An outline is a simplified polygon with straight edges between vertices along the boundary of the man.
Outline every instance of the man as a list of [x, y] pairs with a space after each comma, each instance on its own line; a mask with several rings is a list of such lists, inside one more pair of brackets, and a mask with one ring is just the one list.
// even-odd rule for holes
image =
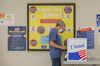
[[59, 21], [59, 23], [58, 21], [55, 27], [56, 28], [51, 29], [50, 33], [49, 34], [49, 42], [50, 50], [49, 51], [52, 63], [52, 66], [61, 66], [61, 62], [62, 50], [66, 50], [65, 49], [62, 45], [62, 42], [60, 37], [58, 33], [61, 32], [59, 33], [64, 32], [65, 27], [65, 23], [63, 21]]

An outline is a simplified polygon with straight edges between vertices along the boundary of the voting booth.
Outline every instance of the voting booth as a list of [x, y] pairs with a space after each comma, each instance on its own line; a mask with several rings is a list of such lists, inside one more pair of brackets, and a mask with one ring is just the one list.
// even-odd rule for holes
[[87, 39], [85, 38], [71, 38], [67, 40], [67, 61], [78, 61], [78, 62], [82, 61], [83, 62], [87, 61]]

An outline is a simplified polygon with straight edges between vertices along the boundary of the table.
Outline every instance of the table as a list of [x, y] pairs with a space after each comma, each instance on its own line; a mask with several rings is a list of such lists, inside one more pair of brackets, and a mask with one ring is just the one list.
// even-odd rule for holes
[[96, 64], [100, 64], [100, 59], [93, 59], [89, 60], [89, 59], [85, 62], [78, 62], [74, 61], [76, 62], [72, 61], [71, 62], [69, 61], [63, 61], [63, 64], [73, 64], [73, 66], [76, 64], [93, 64], [93, 66], [96, 66]]

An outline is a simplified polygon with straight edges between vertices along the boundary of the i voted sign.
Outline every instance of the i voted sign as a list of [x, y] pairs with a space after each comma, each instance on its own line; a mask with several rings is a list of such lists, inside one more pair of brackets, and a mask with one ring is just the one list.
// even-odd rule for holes
[[68, 48], [67, 55], [68, 55], [67, 60], [70, 61], [86, 61], [87, 59], [87, 39], [85, 38], [70, 38], [72, 39], [68, 39], [67, 42], [67, 50]]

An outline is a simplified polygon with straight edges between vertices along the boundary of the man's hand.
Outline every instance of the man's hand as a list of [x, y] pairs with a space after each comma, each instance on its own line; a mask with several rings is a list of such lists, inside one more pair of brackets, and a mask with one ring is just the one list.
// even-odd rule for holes
[[61, 45], [60, 49], [65, 50], [67, 50], [62, 46]]
[[67, 50], [62, 46], [57, 45], [54, 41], [50, 41], [50, 45], [55, 48], [58, 48], [62, 50]]

